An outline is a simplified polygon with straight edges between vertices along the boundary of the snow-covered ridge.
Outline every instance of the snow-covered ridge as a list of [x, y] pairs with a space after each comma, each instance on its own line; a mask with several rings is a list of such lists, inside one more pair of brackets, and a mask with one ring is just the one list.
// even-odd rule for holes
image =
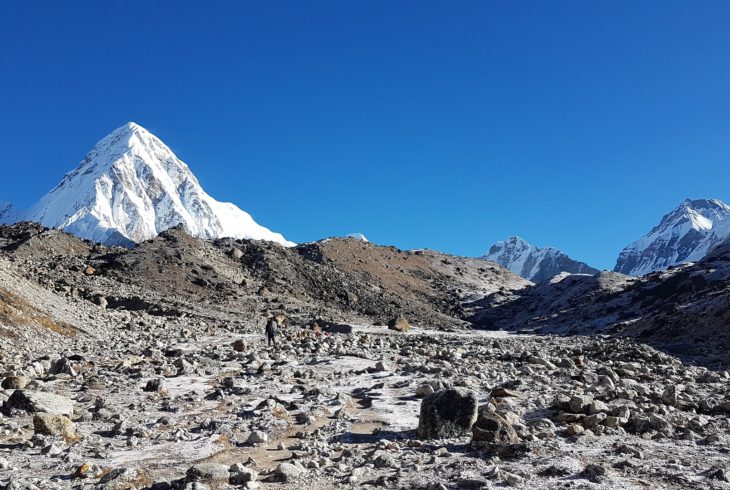
[[623, 249], [618, 258], [614, 271], [637, 276], [659, 270], [663, 270], [671, 266], [700, 260], [715, 247], [730, 237], [730, 206], [717, 199], [709, 199], [691, 200], [687, 199], [671, 212], [663, 217], [659, 224], [652, 229], [648, 234], [632, 243]]
[[553, 247], [537, 247], [517, 236], [513, 236], [504, 241], [497, 242], [480, 258], [495, 262], [505, 267], [519, 276], [537, 283], [547, 281], [556, 275], [562, 273], [595, 274], [597, 270], [584, 263], [572, 259], [559, 250]]
[[351, 233], [346, 235], [345, 238], [349, 238], [357, 240], [364, 242], [369, 243], [369, 241], [367, 237], [362, 233], [356, 232], [358, 233]]
[[289, 246], [294, 245], [281, 235], [257, 224], [250, 215], [232, 204], [219, 202], [206, 193], [186, 164], [182, 161], [158, 138], [137, 124], [130, 122], [114, 131], [97, 143], [77, 168], [67, 174], [59, 184], [29, 210], [15, 215], [11, 219], [35, 221], [49, 227], [63, 229], [78, 236], [101, 243], [126, 245], [156, 237], [160, 232], [181, 224], [194, 236], [211, 239], [224, 237], [258, 239], [273, 241]]

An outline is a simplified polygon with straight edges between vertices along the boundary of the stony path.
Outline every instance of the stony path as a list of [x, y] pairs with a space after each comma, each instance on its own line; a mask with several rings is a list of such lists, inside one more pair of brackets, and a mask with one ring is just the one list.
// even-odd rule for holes
[[[131, 332], [105, 344], [79, 337], [73, 346], [40, 359], [24, 358], [21, 352], [3, 367], [4, 414], [0, 420], [0, 483], [15, 489], [87, 487], [108, 488], [203, 488], [200, 483], [219, 488], [227, 485], [272, 488], [358, 488], [367, 483], [394, 488], [484, 488], [506, 486], [530, 488], [730, 488], [727, 475], [730, 444], [728, 373], [688, 366], [651, 348], [626, 340], [516, 336], [495, 332], [441, 332], [414, 330], [406, 334], [368, 325], [355, 326], [352, 334], [300, 338], [302, 329], [287, 329], [277, 350], [264, 348], [256, 326], [230, 332], [192, 322], [179, 330], [157, 325]], [[507, 443], [472, 445], [469, 430], [442, 439], [422, 440], [416, 433], [422, 396], [451, 386], [469, 393], [480, 406], [503, 418], [517, 438]], [[10, 397], [20, 385], [24, 392], [56, 393], [72, 404], [73, 437], [63, 437], [55, 427], [34, 428], [34, 415], [55, 407], [12, 405]]]

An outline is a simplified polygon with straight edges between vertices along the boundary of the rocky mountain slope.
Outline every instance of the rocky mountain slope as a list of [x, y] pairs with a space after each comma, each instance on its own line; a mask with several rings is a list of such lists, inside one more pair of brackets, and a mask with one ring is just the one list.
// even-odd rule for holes
[[730, 316], [730, 246], [723, 244], [697, 263], [675, 267], [669, 270], [654, 272], [638, 278], [613, 272], [604, 272], [596, 276], [572, 276], [556, 277], [553, 281], [502, 296], [493, 296], [480, 301], [480, 305], [472, 309], [478, 313], [471, 319], [482, 327], [547, 333], [595, 335], [600, 334], [631, 336], [704, 365], [723, 367], [730, 365], [730, 332], [727, 327]]
[[[192, 314], [198, 307], [223, 314], [237, 310], [251, 316], [280, 307], [309, 319], [318, 314], [343, 319], [359, 316], [382, 322], [400, 314], [426, 326], [455, 326], [464, 323], [465, 312], [462, 305], [496, 292], [525, 287], [530, 283], [495, 265], [476, 259], [456, 257], [429, 251], [402, 251], [392, 247], [382, 247], [354, 239], [331, 239], [287, 248], [273, 242], [235, 239], [203, 240], [191, 236], [181, 227], [173, 228], [131, 249], [93, 245], [61, 231], [46, 229], [30, 222], [18, 225], [0, 227], [0, 246], [17, 264], [28, 264], [27, 277], [54, 289], [79, 296], [113, 309], [140, 310], [167, 315]], [[88, 267], [93, 273], [83, 274]]]
[[28, 210], [3, 216], [0, 209], [0, 223], [26, 220], [40, 223], [47, 227], [63, 229], [82, 238], [111, 245], [128, 245], [149, 239], [174, 226], [183, 225], [192, 235], [203, 238], [216, 238], [227, 237], [261, 239], [291, 245], [284, 237], [257, 224], [251, 216], [232, 204], [218, 202], [206, 193], [188, 167], [159, 139], [137, 124], [129, 123], [117, 129], [97, 143], [76, 169], [66, 174], [61, 183]]
[[495, 262], [522, 277], [536, 283], [540, 283], [548, 280], [562, 272], [582, 274], [595, 274], [599, 271], [586, 264], [572, 259], [558, 249], [551, 247], [538, 248], [519, 237], [513, 236], [504, 241], [496, 242], [482, 258]]
[[621, 273], [638, 276], [659, 270], [664, 270], [671, 266], [701, 260], [715, 247], [730, 238], [730, 206], [717, 199], [702, 199], [700, 200], [685, 200], [674, 210], [663, 217], [659, 224], [643, 237], [627, 246], [620, 254], [614, 270]]

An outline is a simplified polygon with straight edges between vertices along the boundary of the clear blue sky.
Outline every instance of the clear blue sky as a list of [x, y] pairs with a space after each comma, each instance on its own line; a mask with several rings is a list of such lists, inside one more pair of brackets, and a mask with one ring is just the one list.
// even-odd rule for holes
[[621, 247], [643, 234], [685, 197], [730, 199], [730, 1], [473, 1], [333, 1], [185, 2], [177, 1], [71, 2], [23, 0], [0, 3], [0, 200], [27, 206], [53, 187], [103, 135], [128, 121], [136, 121], [163, 139], [193, 170], [212, 196], [237, 203], [264, 225], [300, 242], [351, 232], [363, 232], [375, 242], [407, 248], [427, 247], [465, 255], [479, 255], [494, 241], [516, 233], [538, 245], [553, 245], [598, 267], [611, 268]]

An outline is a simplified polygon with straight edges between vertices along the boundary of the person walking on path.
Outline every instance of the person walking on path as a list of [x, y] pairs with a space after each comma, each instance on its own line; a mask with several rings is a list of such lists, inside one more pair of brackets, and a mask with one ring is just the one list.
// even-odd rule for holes
[[265, 331], [266, 337], [267, 335], [268, 347], [273, 345], [276, 349], [276, 337], [278, 334], [278, 324], [276, 320], [273, 316], [269, 316], [266, 324]]

